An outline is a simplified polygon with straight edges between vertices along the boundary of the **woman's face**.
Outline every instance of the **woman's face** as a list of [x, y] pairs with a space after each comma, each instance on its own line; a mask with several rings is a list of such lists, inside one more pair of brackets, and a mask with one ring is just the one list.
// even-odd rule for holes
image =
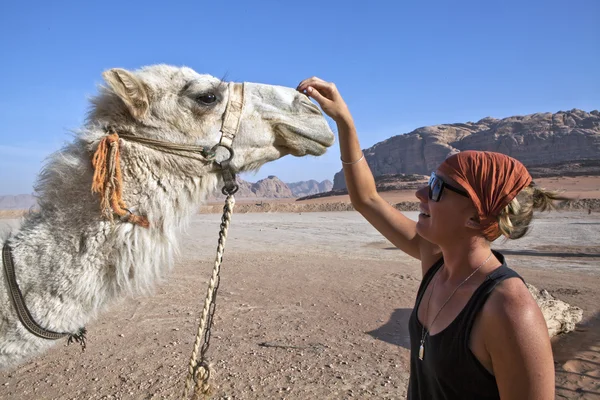
[[[453, 242], [465, 237], [472, 235], [473, 231], [468, 224], [470, 219], [477, 215], [474, 205], [461, 186], [440, 172], [436, 171], [437, 182], [433, 176], [430, 184], [418, 190], [415, 194], [420, 201], [420, 212], [416, 228], [419, 235], [431, 242], [440, 245]], [[433, 195], [439, 194], [439, 200], [435, 201], [429, 197], [430, 186], [432, 186]], [[464, 192], [463, 195], [457, 192]]]

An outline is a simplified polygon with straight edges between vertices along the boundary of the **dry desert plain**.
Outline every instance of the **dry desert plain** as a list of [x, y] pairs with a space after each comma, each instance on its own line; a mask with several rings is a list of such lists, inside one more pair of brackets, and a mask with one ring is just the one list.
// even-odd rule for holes
[[[355, 212], [279, 212], [234, 214], [226, 249], [209, 358], [213, 366], [214, 399], [400, 399], [405, 398], [409, 363], [407, 322], [421, 277], [418, 262], [394, 248]], [[181, 240], [181, 254], [171, 272], [151, 295], [131, 297], [88, 325], [88, 348], [83, 354], [77, 346], [65, 347], [63, 341], [46, 354], [0, 374], [0, 399], [169, 399], [180, 398], [200, 310], [214, 258], [220, 214], [196, 214]], [[553, 339], [558, 399], [600, 399], [600, 211], [581, 210], [540, 214], [529, 236], [514, 242], [497, 241], [493, 247], [504, 252], [510, 266], [519, 272], [528, 282], [585, 311], [584, 319], [574, 332]], [[600, 178], [548, 178], [543, 185], [564, 187], [572, 197], [600, 198]], [[390, 203], [414, 199], [412, 192], [383, 193]], [[20, 220], [10, 217], [0, 221], [0, 229], [17, 229]], [[315, 204], [348, 200], [339, 196], [308, 201]], [[416, 218], [417, 212], [407, 212], [408, 217]]]

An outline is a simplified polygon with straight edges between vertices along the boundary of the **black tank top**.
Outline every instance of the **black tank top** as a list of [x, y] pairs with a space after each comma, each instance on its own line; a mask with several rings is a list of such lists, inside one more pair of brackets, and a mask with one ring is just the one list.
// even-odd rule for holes
[[418, 358], [422, 330], [422, 326], [417, 317], [417, 311], [425, 290], [435, 274], [443, 264], [442, 258], [430, 268], [424, 277], [419, 288], [415, 305], [409, 320], [409, 326], [411, 353], [410, 376], [407, 400], [500, 399], [495, 377], [485, 369], [469, 348], [469, 338], [476, 317], [494, 288], [503, 280], [514, 277], [522, 278], [506, 265], [504, 256], [494, 250], [494, 254], [502, 264], [488, 275], [485, 280], [475, 291], [463, 309], [447, 328], [437, 334], [425, 338], [424, 360]]

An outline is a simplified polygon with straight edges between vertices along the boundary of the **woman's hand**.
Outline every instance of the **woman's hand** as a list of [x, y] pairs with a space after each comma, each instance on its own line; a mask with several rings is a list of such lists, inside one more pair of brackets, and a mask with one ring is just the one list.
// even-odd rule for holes
[[297, 90], [308, 95], [316, 100], [326, 114], [332, 118], [337, 123], [343, 122], [348, 123], [352, 123], [352, 117], [346, 104], [334, 83], [328, 82], [316, 77], [312, 77], [303, 81], [298, 85]]

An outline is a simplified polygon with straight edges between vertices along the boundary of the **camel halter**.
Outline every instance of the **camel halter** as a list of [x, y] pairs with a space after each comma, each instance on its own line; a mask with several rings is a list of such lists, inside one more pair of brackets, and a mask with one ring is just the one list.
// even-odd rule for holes
[[[227, 234], [235, 201], [234, 196], [238, 189], [231, 161], [235, 155], [231, 145], [239, 129], [244, 103], [244, 84], [229, 83], [229, 97], [223, 117], [220, 142], [211, 148], [177, 144], [139, 137], [134, 135], [113, 133], [105, 137], [100, 143], [92, 161], [95, 170], [92, 191], [101, 194], [101, 208], [104, 216], [112, 220], [114, 213], [123, 220], [149, 228], [149, 222], [145, 217], [136, 215], [129, 211], [122, 198], [122, 177], [119, 159], [119, 139], [131, 141], [159, 151], [208, 163], [214, 162], [220, 170], [224, 183], [222, 191], [226, 196], [218, 242], [217, 253], [204, 304], [188, 369], [183, 398], [189, 398], [190, 392], [194, 388], [194, 398], [208, 398], [212, 392], [209, 384], [210, 367], [206, 360], [206, 356], [209, 346], [214, 313], [216, 308], [216, 296], [220, 280], [220, 271]], [[216, 162], [216, 150], [219, 146], [229, 150], [229, 157], [220, 163]]]
[[[238, 132], [244, 107], [244, 96], [245, 88], [243, 83], [229, 83], [229, 95], [220, 131], [221, 135], [220, 142], [211, 148], [207, 147], [172, 143], [138, 136], [127, 133], [116, 133], [113, 128], [109, 128], [110, 133], [101, 140], [93, 156], [92, 161], [94, 172], [92, 187], [92, 192], [101, 194], [100, 205], [103, 216], [112, 222], [115, 214], [124, 221], [148, 228], [150, 224], [146, 217], [133, 214], [127, 207], [122, 197], [123, 191], [122, 175], [120, 163], [120, 154], [119, 139], [136, 143], [149, 148], [169, 154], [191, 159], [198, 160], [207, 164], [214, 163], [220, 171], [224, 182], [222, 192], [226, 195], [235, 194], [238, 188], [231, 162], [234, 156], [232, 145], [235, 136]], [[222, 147], [229, 151], [229, 156], [225, 161], [216, 162], [216, 151], [218, 147]]]

